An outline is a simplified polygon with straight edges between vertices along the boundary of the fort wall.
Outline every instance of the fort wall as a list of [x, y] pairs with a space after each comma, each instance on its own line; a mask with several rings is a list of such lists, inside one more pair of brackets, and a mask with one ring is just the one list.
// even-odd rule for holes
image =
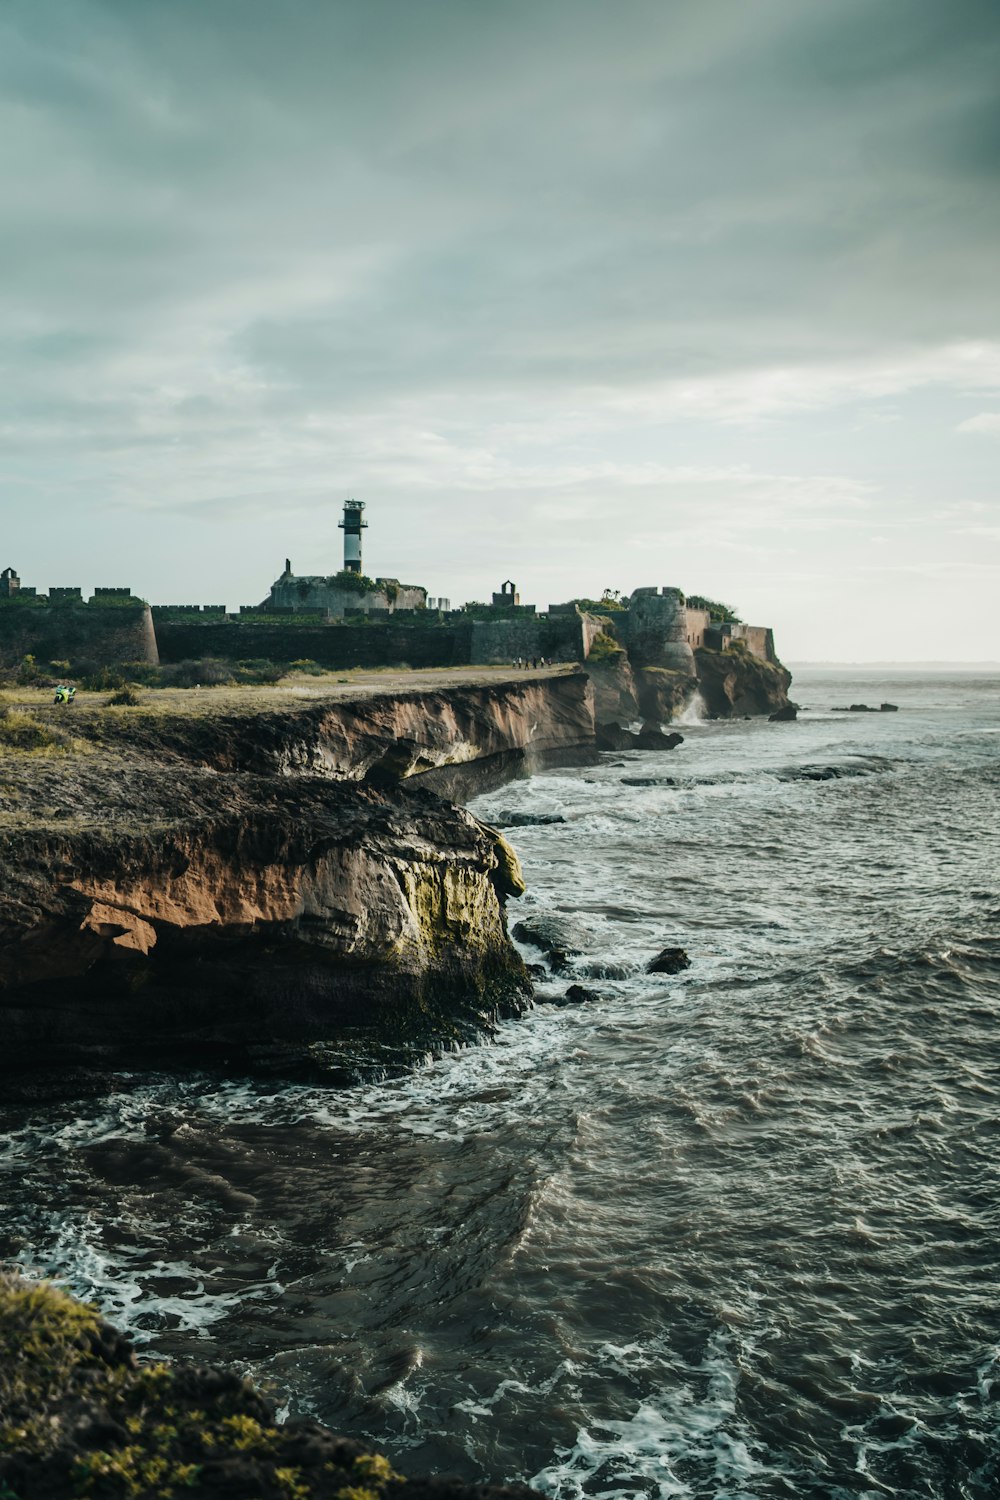
[[630, 597], [627, 612], [623, 618], [621, 633], [634, 667], [656, 667], [683, 672], [693, 677], [695, 673], [694, 652], [687, 639], [687, 614], [680, 589], [665, 587], [659, 590], [654, 587], [635, 590]]
[[694, 651], [706, 645], [705, 634], [710, 625], [710, 615], [708, 610], [692, 607], [689, 605], [685, 607], [685, 627], [687, 642]]
[[551, 661], [581, 661], [585, 655], [584, 623], [580, 615], [509, 615], [494, 619], [474, 619], [472, 628], [470, 661], [477, 664], [508, 664], [518, 657], [528, 659], [542, 656]]
[[0, 601], [0, 667], [15, 667], [30, 653], [40, 664], [52, 661], [92, 662], [98, 665], [121, 662], [158, 663], [157, 641], [149, 606], [141, 602], [102, 605], [92, 603], [86, 604], [79, 600], [53, 605]]
[[435, 615], [428, 622], [398, 617], [378, 623], [339, 624], [301, 623], [294, 617], [279, 617], [272, 622], [225, 619], [221, 620], [165, 619], [156, 624], [161, 660], [166, 663], [205, 658], [232, 660], [266, 659], [283, 662], [309, 659], [328, 669], [343, 670], [407, 664], [412, 667], [434, 667], [468, 664], [471, 660], [472, 620], [440, 623]]

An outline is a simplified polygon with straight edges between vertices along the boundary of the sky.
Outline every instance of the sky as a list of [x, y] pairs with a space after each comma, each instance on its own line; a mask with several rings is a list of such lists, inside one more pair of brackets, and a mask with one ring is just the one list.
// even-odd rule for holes
[[342, 501], [366, 502], [365, 571], [425, 585], [432, 595], [483, 600], [508, 577], [530, 603], [664, 584], [724, 600], [774, 631], [788, 660], [1000, 659], [1000, 4], [995, 0], [335, 0], [4, 0], [0, 13], [0, 558], [33, 585], [127, 586], [155, 602], [250, 603], [262, 599], [290, 556], [296, 573], [333, 573], [342, 563]]

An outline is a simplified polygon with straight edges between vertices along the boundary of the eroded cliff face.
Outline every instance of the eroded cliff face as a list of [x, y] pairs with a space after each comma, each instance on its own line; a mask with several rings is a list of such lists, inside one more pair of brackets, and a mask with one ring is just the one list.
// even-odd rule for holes
[[628, 655], [623, 649], [605, 658], [588, 660], [587, 672], [593, 684], [595, 717], [597, 724], [612, 721], [626, 723], [644, 716], [639, 706], [635, 677]]
[[257, 713], [231, 713], [200, 717], [162, 714], [76, 721], [75, 729], [106, 747], [175, 758], [225, 771], [274, 775], [319, 774], [348, 780], [392, 782], [416, 777], [443, 795], [454, 796], [484, 789], [498, 777], [501, 781], [555, 764], [587, 764], [594, 759], [593, 689], [583, 671], [531, 679], [463, 686], [452, 689], [361, 695]]
[[85, 712], [73, 721], [84, 750], [68, 757], [9, 756], [0, 792], [0, 1020], [5, 1038], [0, 1070], [190, 1060], [278, 1058], [361, 1033], [381, 1045], [418, 1047], [470, 1033], [524, 1007], [530, 989], [522, 963], [507, 938], [504, 904], [524, 888], [516, 857], [500, 836], [435, 791], [479, 786], [561, 760], [594, 759], [592, 693], [584, 675], [309, 704], [299, 709], [225, 715]]
[[[126, 797], [141, 789], [145, 806], [131, 817], [115, 795], [103, 798], [108, 819], [0, 834], [0, 1013], [5, 1039], [0, 1068], [192, 1055], [201, 1060], [280, 1042], [332, 1041], [348, 1028], [363, 1028], [378, 1039], [460, 1035], [522, 1008], [527, 987], [523, 967], [507, 939], [503, 904], [520, 887], [516, 858], [494, 831], [426, 792], [344, 784], [309, 778], [268, 779], [151, 767], [112, 782]], [[76, 799], [83, 789], [76, 777], [65, 790]]]
[[766, 662], [744, 649], [732, 649], [720, 652], [701, 647], [696, 653], [697, 684], [709, 714], [714, 717], [725, 718], [770, 714], [787, 706], [791, 674], [778, 662]]

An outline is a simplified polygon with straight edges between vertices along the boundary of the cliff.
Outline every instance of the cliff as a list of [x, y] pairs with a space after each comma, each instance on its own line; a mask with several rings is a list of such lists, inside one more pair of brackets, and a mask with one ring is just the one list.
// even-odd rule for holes
[[789, 706], [788, 691], [791, 681], [791, 673], [777, 661], [766, 661], [748, 651], [740, 642], [721, 652], [701, 647], [695, 654], [698, 687], [710, 716], [724, 718], [770, 714]]
[[529, 988], [522, 963], [507, 939], [504, 903], [523, 889], [516, 858], [500, 836], [429, 789], [435, 778], [487, 782], [560, 759], [596, 758], [589, 684], [579, 676], [309, 704], [297, 710], [219, 714], [92, 710], [74, 718], [75, 754], [7, 755], [0, 797], [0, 1018], [6, 1040], [0, 1068], [9, 1074], [79, 1064], [98, 1071], [127, 1062], [234, 1060], [242, 1065], [320, 1069], [339, 1064], [345, 1037], [373, 1049], [405, 1049], [471, 1033], [523, 1008]]
[[[637, 588], [630, 597], [626, 608], [601, 618], [606, 647], [599, 660], [588, 660], [587, 669], [594, 677], [598, 721], [638, 718], [667, 724], [679, 715], [699, 690], [711, 717], [772, 714], [788, 706], [787, 690], [792, 678], [775, 657], [771, 629], [736, 623], [719, 628], [727, 634], [717, 650], [707, 646], [709, 612], [688, 607], [679, 589]], [[618, 649], [609, 649], [612, 640]]]
[[139, 1363], [129, 1343], [94, 1311], [48, 1285], [34, 1285], [0, 1274], [0, 1494], [14, 1500], [65, 1500], [66, 1496], [129, 1497], [133, 1500], [251, 1500], [498, 1500], [532, 1500], [538, 1493], [523, 1486], [472, 1485], [444, 1479], [403, 1478], [382, 1455], [307, 1418], [279, 1424], [270, 1405], [252, 1385], [232, 1372], [186, 1364]]

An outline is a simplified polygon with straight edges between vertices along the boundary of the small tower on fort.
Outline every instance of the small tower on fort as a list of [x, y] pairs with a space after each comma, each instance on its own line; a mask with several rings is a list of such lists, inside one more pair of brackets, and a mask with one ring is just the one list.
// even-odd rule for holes
[[352, 499], [345, 502], [343, 519], [339, 524], [340, 529], [344, 529], [344, 571], [361, 574], [362, 570], [362, 530], [367, 528], [367, 523], [363, 519], [364, 503]]

